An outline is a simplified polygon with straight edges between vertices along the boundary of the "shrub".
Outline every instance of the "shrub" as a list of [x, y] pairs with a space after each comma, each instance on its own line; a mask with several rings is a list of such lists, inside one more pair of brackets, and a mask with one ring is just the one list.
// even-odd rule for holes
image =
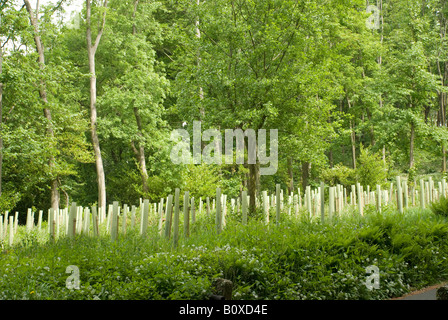
[[446, 216], [448, 216], [448, 198], [441, 196], [439, 200], [434, 202], [430, 204], [430, 208], [433, 213], [437, 215]]
[[345, 166], [341, 164], [337, 164], [332, 168], [326, 169], [322, 171], [321, 177], [323, 181], [327, 184], [334, 187], [337, 183], [343, 185], [347, 187], [355, 183], [356, 177], [355, 170]]
[[361, 145], [361, 150], [360, 155], [357, 162], [356, 177], [358, 182], [364, 186], [370, 186], [371, 188], [375, 188], [377, 184], [380, 185], [384, 185], [387, 177], [387, 169], [380, 153], [373, 153]]

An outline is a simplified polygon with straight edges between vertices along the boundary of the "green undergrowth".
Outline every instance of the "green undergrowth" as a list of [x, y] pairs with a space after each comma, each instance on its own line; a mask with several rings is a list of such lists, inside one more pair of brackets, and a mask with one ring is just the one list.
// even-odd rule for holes
[[[404, 294], [411, 290], [448, 279], [448, 219], [434, 214], [429, 210], [412, 209], [400, 214], [392, 210], [386, 210], [381, 215], [374, 210], [366, 210], [364, 217], [352, 213], [322, 223], [305, 218], [284, 217], [281, 223], [268, 225], [252, 219], [246, 227], [237, 221], [238, 217], [228, 216], [226, 225], [222, 233], [217, 236], [213, 217], [199, 217], [191, 229], [191, 235], [187, 240], [181, 232], [178, 246], [174, 249], [172, 240], [168, 241], [158, 235], [156, 228], [150, 227], [146, 238], [142, 238], [137, 231], [130, 231], [115, 242], [111, 242], [109, 237], [95, 238], [80, 236], [74, 240], [62, 238], [54, 243], [41, 243], [38, 234], [31, 234], [23, 237], [18, 246], [3, 251], [0, 255], [0, 299], [206, 299], [212, 291], [212, 281], [216, 278], [225, 278], [234, 282], [233, 299], [386, 299]], [[65, 284], [70, 274], [65, 272], [68, 266], [79, 267], [80, 289], [68, 289]], [[379, 288], [369, 290], [365, 283], [370, 274], [365, 272], [368, 266], [377, 266], [380, 273]]]

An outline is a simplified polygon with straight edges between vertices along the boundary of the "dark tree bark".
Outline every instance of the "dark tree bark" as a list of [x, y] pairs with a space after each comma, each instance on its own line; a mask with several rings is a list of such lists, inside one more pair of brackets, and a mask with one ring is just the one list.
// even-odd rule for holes
[[302, 162], [302, 190], [306, 190], [307, 185], [308, 187], [309, 182], [310, 168], [311, 164], [308, 162]]

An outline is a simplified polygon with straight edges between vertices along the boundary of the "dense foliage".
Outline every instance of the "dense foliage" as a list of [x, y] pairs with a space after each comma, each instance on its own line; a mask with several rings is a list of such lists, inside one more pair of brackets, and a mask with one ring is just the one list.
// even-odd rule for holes
[[[397, 172], [410, 174], [410, 182], [417, 174], [446, 172], [446, 112], [448, 73], [448, 51], [446, 37], [448, 4], [446, 0], [380, 0], [370, 4], [379, 7], [378, 29], [367, 29], [366, 22], [369, 17], [364, 0], [281, 0], [230, 0], [208, 1], [178, 0], [139, 1], [134, 0], [80, 1], [79, 20], [69, 23], [61, 17], [71, 1], [55, 1], [28, 8], [30, 1], [1, 0], [1, 65], [0, 210], [26, 212], [27, 208], [65, 207], [72, 201], [89, 206], [99, 201], [98, 164], [103, 164], [108, 202], [136, 203], [140, 197], [157, 201], [179, 187], [186, 187], [197, 197], [211, 195], [218, 185], [231, 197], [246, 189], [257, 194], [280, 183], [291, 190], [308, 185], [318, 185], [322, 180], [347, 185], [357, 182], [372, 186], [385, 182]], [[191, 133], [193, 121], [201, 120], [203, 129], [279, 129], [279, 170], [274, 176], [259, 176], [258, 165], [219, 165], [211, 167], [172, 164], [170, 158], [172, 129], [184, 128]], [[86, 29], [98, 43], [93, 62], [87, 54]], [[97, 130], [101, 160], [93, 145], [93, 129]], [[92, 98], [96, 101], [97, 121], [92, 125]], [[97, 80], [93, 91], [91, 85], [93, 77]]]
[[[193, 224], [190, 239], [181, 237], [178, 248], [173, 248], [173, 243], [159, 236], [155, 227], [151, 227], [147, 238], [142, 238], [136, 230], [130, 231], [115, 242], [110, 241], [110, 237], [96, 238], [80, 236], [73, 240], [62, 238], [55, 243], [47, 242], [48, 233], [27, 233], [20, 228], [18, 245], [0, 253], [0, 299], [206, 299], [211, 292], [213, 279], [223, 277], [234, 282], [233, 299], [387, 299], [430, 284], [446, 279], [448, 275], [448, 222], [445, 217], [435, 215], [428, 210], [410, 210], [400, 214], [389, 208], [379, 214], [371, 207], [362, 218], [357, 212], [334, 218], [331, 223], [322, 224], [311, 221], [303, 214], [298, 218], [285, 216], [279, 225], [272, 224], [268, 226], [253, 219], [245, 226], [240, 222], [241, 216], [229, 215], [226, 228], [217, 236], [213, 216], [202, 216]], [[369, 290], [366, 285], [366, 268], [372, 265], [378, 266], [380, 273], [379, 289]], [[80, 274], [80, 288], [71, 290], [66, 287], [66, 281], [69, 276], [65, 269], [69, 266], [78, 266]]]

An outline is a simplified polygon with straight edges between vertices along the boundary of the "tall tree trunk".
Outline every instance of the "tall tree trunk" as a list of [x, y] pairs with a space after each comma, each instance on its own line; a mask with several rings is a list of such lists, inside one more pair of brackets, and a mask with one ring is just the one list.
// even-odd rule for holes
[[[331, 148], [330, 148], [328, 152], [328, 156], [330, 168], [332, 169], [334, 167], [334, 163], [333, 152]], [[342, 153], [344, 153], [343, 147], [342, 149]]]
[[[2, 74], [3, 54], [3, 50], [0, 41], [0, 196], [1, 198], [2, 190], [2, 174], [3, 154], [3, 131], [2, 126], [3, 122], [2, 115], [3, 115], [2, 108], [3, 85], [3, 83], [1, 82]], [[0, 14], [0, 25], [1, 23], [1, 12]], [[1, 40], [1, 36], [0, 34], [0, 38]]]
[[[142, 186], [143, 192], [146, 198], [149, 198], [148, 174], [146, 166], [146, 158], [145, 153], [144, 144], [140, 142], [136, 147], [135, 141], [131, 141], [131, 146], [137, 159], [140, 173], [142, 181]], [[138, 108], [134, 107], [133, 110], [137, 125], [138, 131], [138, 136], [144, 141], [142, 122], [139, 112]], [[135, 36], [137, 32], [137, 27], [135, 22], [135, 18], [136, 14], [138, 8], [139, 0], [134, 0], [134, 7], [132, 17], [133, 21], [134, 21], [132, 29], [132, 35]]]
[[[38, 25], [38, 3], [36, 9], [36, 17], [31, 6], [29, 0], [24, 0], [25, 5], [28, 13], [30, 22], [33, 28], [33, 32], [34, 40], [36, 46], [36, 50], [38, 54], [39, 67], [43, 74], [45, 67], [45, 58], [43, 45], [39, 34]], [[50, 172], [53, 176], [51, 180], [51, 207], [55, 210], [59, 210], [59, 203], [60, 199], [59, 190], [58, 179], [57, 175], [53, 172], [55, 169], [55, 159], [53, 155], [50, 155], [49, 162]], [[39, 94], [44, 106], [44, 115], [48, 122], [47, 134], [53, 141], [54, 135], [52, 124], [52, 120], [51, 111], [48, 106], [47, 94], [45, 80], [42, 78], [40, 81]]]
[[134, 36], [137, 32], [136, 26], [135, 19], [136, 14], [139, 2], [139, 0], [135, 0], [134, 3], [134, 8], [132, 17], [133, 19], [133, 26], [132, 33]]
[[310, 163], [308, 162], [302, 162], [302, 190], [305, 190], [309, 183], [310, 167]]
[[[446, 118], [446, 109], [447, 97], [446, 93], [442, 92], [440, 93], [439, 93], [440, 113], [440, 124], [442, 127], [446, 127], [447, 123]], [[446, 173], [447, 167], [447, 161], [446, 152], [447, 154], [446, 148], [445, 141], [442, 141], [442, 172]]]
[[[446, 92], [439, 92], [439, 98], [440, 112], [439, 110], [440, 119], [439, 124], [444, 127], [448, 126], [447, 125], [446, 113], [447, 101], [447, 96]], [[441, 82], [443, 86], [447, 86], [448, 80], [448, 61], [440, 61], [440, 51], [437, 60], [437, 68]], [[439, 21], [440, 29], [440, 37], [442, 41], [446, 41], [446, 27], [447, 21], [445, 15], [440, 15]], [[446, 141], [442, 141], [442, 172], [446, 172], [447, 168], [447, 159], [446, 152], [447, 154], [446, 145]]]
[[447, 151], [445, 146], [443, 143], [442, 148], [442, 172], [445, 173], [447, 169], [447, 159], [446, 155]]
[[[143, 143], [139, 143], [137, 148], [134, 141], [131, 141], [131, 145], [138, 162], [140, 174], [142, 179], [143, 192], [147, 198], [149, 193], [148, 180], [148, 174], [147, 170], [146, 165], [145, 151]], [[142, 128], [142, 124], [140, 115], [138, 111], [138, 108], [134, 107], [134, 114], [136, 119], [138, 130], [138, 134], [143, 140]]]
[[260, 170], [259, 164], [257, 160], [257, 163], [248, 165], [249, 169], [248, 190], [248, 195], [250, 196], [249, 209], [250, 214], [255, 214], [256, 208], [256, 204], [257, 188], [259, 184]]
[[376, 142], [375, 137], [375, 132], [374, 127], [372, 123], [372, 115], [368, 108], [366, 111], [368, 119], [370, 123], [370, 127], [369, 130], [370, 132], [371, 146], [375, 146]]
[[[97, 84], [95, 64], [95, 56], [105, 25], [106, 11], [104, 11], [102, 19], [102, 24], [99, 30], [94, 44], [92, 44], [91, 21], [91, 5], [90, 0], [86, 0], [86, 18], [87, 30], [86, 35], [89, 67], [89, 71], [91, 75], [90, 80], [90, 117], [91, 135], [95, 158], [98, 186], [98, 207], [106, 208], [106, 191], [105, 176], [101, 152], [97, 130], [97, 116], [96, 101], [97, 97], [96, 84]], [[107, 8], [107, 0], [103, 1], [103, 7]]]
[[[351, 138], [352, 156], [352, 161], [353, 169], [356, 169], [356, 132], [354, 126], [354, 121], [350, 120], [350, 126]], [[349, 99], [347, 97], [347, 101], [349, 110], [351, 109], [351, 104]]]
[[[383, 0], [377, 0], [377, 5], [380, 11], [380, 20], [381, 26], [380, 41], [382, 47], [384, 40], [384, 24], [383, 5]], [[382, 158], [384, 166], [386, 166], [386, 150], [385, 145], [383, 145], [382, 150]], [[382, 108], [383, 106], [383, 101], [382, 94], [380, 94], [379, 103], [379, 107]], [[381, 71], [382, 65], [382, 55], [380, 55], [378, 61], [379, 67]]]
[[354, 122], [350, 121], [351, 139], [352, 155], [352, 159], [353, 169], [356, 169], [356, 134], [353, 123]]
[[[198, 17], [195, 23], [196, 27], [196, 37], [200, 39], [201, 37], [201, 33], [199, 27], [200, 22]], [[199, 69], [201, 59], [200, 52], [199, 48], [198, 50], [197, 57], [197, 65]], [[204, 96], [203, 89], [201, 86], [199, 89], [199, 94], [200, 100], [203, 100]], [[206, 116], [205, 115], [205, 112], [201, 104], [200, 111], [202, 117]], [[198, 7], [200, 4], [200, 0], [197, 0], [196, 3]]]
[[415, 126], [413, 122], [411, 122], [410, 143], [410, 157], [409, 168], [412, 169], [413, 169], [414, 165], [414, 150], [415, 132]]

